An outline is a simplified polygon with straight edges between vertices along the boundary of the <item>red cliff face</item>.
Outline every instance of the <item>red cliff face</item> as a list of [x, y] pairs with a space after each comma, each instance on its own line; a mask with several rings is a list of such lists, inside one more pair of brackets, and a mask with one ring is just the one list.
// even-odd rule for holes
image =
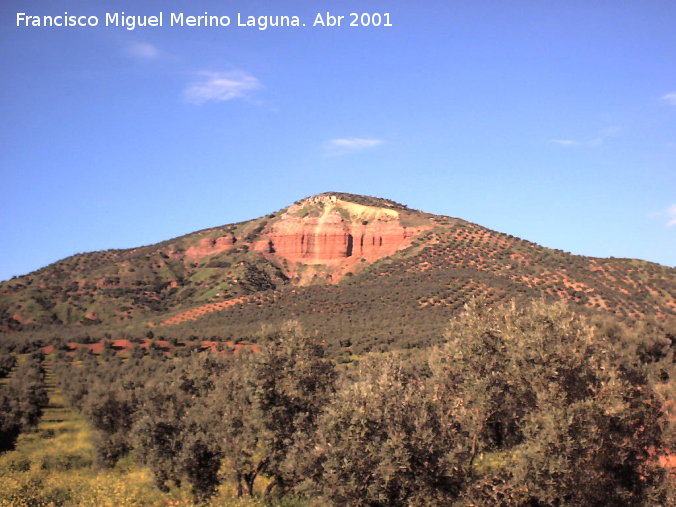
[[370, 262], [392, 254], [398, 250], [409, 246], [412, 237], [420, 230], [402, 227], [398, 221], [383, 222], [370, 224], [353, 224], [337, 214], [331, 214], [324, 220], [313, 218], [302, 220], [286, 220], [274, 225], [265, 235], [265, 241], [256, 242], [255, 249], [295, 262], [306, 264], [324, 264], [335, 265], [354, 257], [358, 262], [363, 258]]
[[[254, 243], [253, 248], [267, 256], [272, 256], [286, 260], [289, 267], [289, 275], [297, 276], [302, 272], [300, 283], [307, 282], [316, 274], [335, 282], [348, 272], [357, 270], [361, 266], [387, 256], [409, 246], [414, 236], [421, 232], [424, 227], [405, 227], [401, 225], [398, 212], [394, 210], [375, 208], [325, 197], [325, 201], [306, 202], [293, 206], [276, 222], [263, 231], [259, 240]], [[309, 205], [313, 205], [313, 214], [303, 215]]]
[[302, 285], [318, 281], [337, 282], [348, 273], [355, 273], [377, 260], [391, 255], [409, 246], [414, 237], [431, 226], [406, 227], [402, 225], [400, 211], [384, 207], [368, 206], [338, 199], [326, 194], [309, 198], [288, 208], [274, 219], [262, 221], [261, 229], [246, 229], [238, 232], [202, 238], [188, 247], [182, 255], [186, 262], [197, 262], [240, 245], [273, 261], [294, 283]]

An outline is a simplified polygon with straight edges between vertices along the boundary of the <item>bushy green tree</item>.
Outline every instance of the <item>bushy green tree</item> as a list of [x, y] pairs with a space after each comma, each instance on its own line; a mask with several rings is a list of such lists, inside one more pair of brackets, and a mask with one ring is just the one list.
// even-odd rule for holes
[[44, 382], [44, 371], [41, 365], [45, 355], [34, 353], [27, 357], [22, 364], [17, 367], [6, 385], [0, 386], [0, 451], [5, 451], [13, 448], [20, 433], [36, 426], [40, 419], [43, 409], [48, 404], [48, 397]]
[[218, 441], [218, 429], [213, 426], [222, 418], [222, 407], [214, 402], [213, 398], [206, 397], [198, 399], [189, 409], [183, 422], [184, 430], [182, 436], [183, 438], [177, 458], [180, 470], [190, 485], [196, 501], [204, 502], [214, 495], [222, 479], [220, 471], [224, 454], [222, 446], [222, 442]]
[[16, 355], [12, 354], [0, 354], [0, 378], [5, 378], [16, 364]]
[[178, 463], [177, 457], [181, 450], [185, 422], [187, 413], [192, 403], [192, 395], [181, 388], [181, 378], [169, 373], [165, 379], [156, 378], [149, 381], [143, 394], [133, 431], [134, 445], [138, 456], [144, 463], [148, 465], [153, 473], [157, 487], [163, 491], [168, 491], [167, 481], [172, 480], [180, 484], [183, 475]]
[[179, 486], [184, 479], [190, 484], [197, 500], [204, 500], [214, 493], [220, 481], [218, 474], [222, 453], [215, 426], [221, 418], [219, 405], [211, 402], [209, 395], [214, 390], [214, 377], [218, 375], [225, 364], [211, 356], [191, 357], [174, 361], [172, 369], [153, 376], [142, 389], [132, 431], [132, 438], [138, 457], [152, 470], [158, 489], [168, 491], [168, 480]]
[[279, 494], [284, 494], [297, 484], [305, 480], [304, 473], [298, 466], [297, 455], [306, 449], [314, 434], [317, 420], [335, 390], [336, 373], [333, 363], [325, 357], [324, 347], [316, 340], [305, 336], [296, 322], [287, 322], [259, 355], [255, 356], [252, 371], [254, 388], [253, 399], [262, 429], [260, 438], [263, 451], [264, 471], [272, 479], [267, 491], [277, 488]]
[[433, 374], [430, 380], [437, 390], [438, 402], [458, 423], [471, 441], [471, 476], [464, 497], [469, 504], [548, 505], [636, 505], [658, 501], [665, 472], [650, 458], [650, 450], [663, 448], [663, 408], [650, 383], [646, 370], [639, 364], [628, 364], [611, 341], [586, 318], [579, 316], [563, 303], [551, 304], [537, 302], [524, 307], [512, 305], [483, 309], [474, 303], [448, 328], [448, 343], [433, 352], [430, 361]]
[[578, 315], [563, 303], [482, 307], [475, 302], [450, 324], [445, 344], [429, 350], [426, 368], [410, 368], [388, 356], [375, 357], [361, 366], [355, 381], [345, 383], [320, 419], [314, 462], [320, 470], [312, 479], [326, 501], [334, 505], [519, 505], [524, 506], [605, 505], [666, 505], [664, 470], [657, 466], [654, 454], [665, 451], [664, 400], [656, 394], [643, 361], [630, 359], [591, 319]]
[[216, 388], [211, 399], [212, 404], [220, 406], [222, 411], [221, 419], [215, 427], [215, 433], [221, 445], [227, 469], [231, 472], [236, 484], [236, 493], [238, 497], [243, 497], [245, 487], [247, 493], [252, 496], [255, 481], [267, 464], [267, 456], [263, 447], [263, 432], [262, 419], [256, 401], [256, 380], [254, 366], [255, 357], [249, 353], [232, 358], [229, 367], [219, 375]]
[[418, 506], [447, 505], [460, 494], [467, 472], [469, 448], [467, 440], [455, 424], [446, 425], [431, 393], [421, 379], [406, 373], [406, 369], [400, 358], [385, 356], [363, 361], [354, 380], [345, 383], [320, 419], [316, 448], [310, 451], [316, 454], [314, 483], [324, 499], [334, 505], [391, 506]]
[[93, 441], [95, 452], [95, 463], [100, 466], [111, 467], [123, 456], [127, 454], [131, 448], [130, 433], [138, 403], [134, 391], [121, 389], [119, 384], [106, 384], [97, 381], [89, 390], [83, 412], [93, 429]]

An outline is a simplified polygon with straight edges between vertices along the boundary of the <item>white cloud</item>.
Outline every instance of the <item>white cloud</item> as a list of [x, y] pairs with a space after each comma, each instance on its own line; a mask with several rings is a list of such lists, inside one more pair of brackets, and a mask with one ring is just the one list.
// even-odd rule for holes
[[668, 227], [676, 226], [676, 204], [672, 204], [670, 207], [669, 206], [665, 212], [665, 213], [668, 219], [667, 226]]
[[611, 126], [602, 130], [599, 136], [589, 141], [589, 145], [593, 146], [597, 146], [602, 144], [608, 139], [615, 137], [621, 131], [620, 127], [616, 126]]
[[568, 139], [554, 139], [556, 140], [551, 140], [552, 143], [565, 147], [571, 147], [580, 145], [581, 143], [580, 141]]
[[341, 154], [353, 152], [370, 148], [375, 147], [384, 143], [384, 141], [379, 139], [359, 138], [337, 138], [329, 141], [326, 146], [328, 154]]
[[147, 59], [154, 59], [158, 57], [160, 53], [157, 47], [152, 44], [148, 43], [140, 42], [135, 42], [128, 46], [127, 51], [132, 55], [136, 57]]
[[184, 95], [187, 101], [196, 104], [202, 104], [209, 101], [221, 102], [234, 99], [247, 97], [248, 93], [263, 86], [258, 79], [248, 73], [241, 71], [219, 72], [206, 71], [199, 73], [200, 79], [190, 84], [184, 91]]
[[668, 93], [662, 96], [661, 99], [668, 103], [670, 105], [676, 106], [676, 92], [671, 92], [673, 93]]
[[649, 217], [653, 218], [662, 219], [666, 219], [666, 227], [672, 227], [676, 226], [676, 204], [672, 204], [665, 209], [658, 211], [649, 213]]
[[598, 146], [604, 144], [605, 141], [618, 135], [621, 130], [621, 128], [617, 126], [610, 126], [603, 129], [598, 136], [590, 140], [560, 139], [553, 139], [549, 141], [552, 143], [564, 147], [589, 146]]

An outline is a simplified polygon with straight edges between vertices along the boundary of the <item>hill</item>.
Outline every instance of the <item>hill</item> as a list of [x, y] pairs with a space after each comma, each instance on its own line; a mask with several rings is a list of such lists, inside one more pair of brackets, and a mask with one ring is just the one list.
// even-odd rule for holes
[[676, 310], [676, 269], [638, 260], [591, 258], [554, 250], [456, 218], [428, 214], [388, 200], [342, 193], [325, 193], [303, 199], [280, 211], [249, 221], [207, 229], [153, 245], [125, 250], [112, 250], [74, 255], [27, 275], [0, 283], [0, 331], [9, 332], [38, 330], [63, 334], [118, 332], [141, 334], [151, 329], [165, 336], [212, 338], [238, 340], [256, 335], [262, 324], [294, 318], [336, 347], [352, 345], [356, 352], [381, 348], [419, 346], [437, 339], [451, 315], [472, 297], [482, 296], [492, 303], [508, 298], [525, 299], [547, 298], [567, 300], [585, 308], [632, 319], [653, 318], [661, 321], [673, 317]]

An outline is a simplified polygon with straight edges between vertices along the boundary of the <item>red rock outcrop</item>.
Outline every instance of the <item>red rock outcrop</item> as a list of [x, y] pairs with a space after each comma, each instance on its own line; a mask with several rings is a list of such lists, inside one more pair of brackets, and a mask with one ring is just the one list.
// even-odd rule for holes
[[[253, 249], [272, 257], [284, 259], [290, 266], [289, 275], [295, 275], [293, 266], [324, 266], [332, 269], [322, 271], [322, 275], [328, 275], [334, 283], [347, 272], [352, 271], [365, 261], [369, 263], [390, 255], [410, 245], [413, 238], [426, 227], [406, 227], [402, 225], [397, 211], [361, 205], [326, 197], [325, 202], [315, 201], [309, 204], [306, 202], [290, 207], [282, 217], [262, 232], [260, 239], [253, 244]], [[304, 208], [314, 204], [314, 214], [303, 215]], [[305, 275], [313, 275], [318, 271], [310, 269]]]
[[370, 262], [392, 254], [410, 245], [411, 238], [419, 232], [419, 228], [404, 228], [398, 221], [378, 222], [371, 224], [354, 224], [346, 220], [336, 212], [324, 218], [315, 218], [304, 220], [286, 220], [276, 223], [264, 236], [266, 240], [257, 242], [253, 248], [295, 262], [305, 264], [339, 264], [350, 258], [356, 258], [358, 262], [363, 258]]
[[23, 317], [21, 314], [17, 313], [14, 313], [11, 318], [17, 322], [18, 322], [22, 324], [29, 324], [32, 322], [30, 318]]

